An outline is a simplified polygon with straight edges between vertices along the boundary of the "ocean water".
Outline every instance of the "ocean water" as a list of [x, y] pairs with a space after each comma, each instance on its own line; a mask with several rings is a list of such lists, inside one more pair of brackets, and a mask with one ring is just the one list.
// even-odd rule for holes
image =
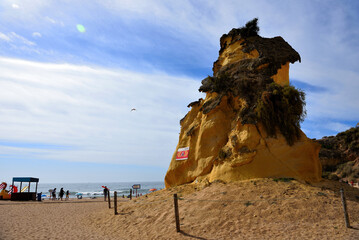
[[[51, 183], [51, 184], [39, 182], [37, 192], [47, 196], [50, 194], [48, 190], [56, 188], [57, 196], [62, 187], [66, 193], [68, 189], [70, 193], [70, 198], [75, 198], [78, 194], [82, 194], [83, 197], [103, 197], [103, 186], [107, 186], [110, 190], [110, 195], [113, 196], [115, 190], [120, 198], [121, 195], [127, 196], [130, 194], [130, 190], [134, 184], [140, 184], [141, 188], [137, 190], [137, 193], [142, 195], [146, 194], [150, 192], [149, 190], [154, 188], [158, 190], [165, 188], [164, 182], [124, 182], [102, 183]], [[31, 190], [34, 190], [35, 186], [33, 182], [31, 185]]]

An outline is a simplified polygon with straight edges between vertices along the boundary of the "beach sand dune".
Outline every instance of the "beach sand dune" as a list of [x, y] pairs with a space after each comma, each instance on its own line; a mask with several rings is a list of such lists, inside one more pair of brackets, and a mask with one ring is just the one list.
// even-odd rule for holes
[[[14, 203], [6, 201], [0, 202], [0, 222], [2, 226], [0, 230], [1, 239], [178, 239], [359, 239], [359, 190], [344, 184], [325, 180], [317, 184], [308, 185], [294, 180], [290, 181], [275, 181], [271, 179], [256, 179], [227, 184], [221, 183], [204, 184], [200, 185], [190, 184], [162, 190], [135, 199], [131, 201], [120, 198], [118, 205], [118, 215], [114, 215], [114, 210], [108, 208], [108, 204], [101, 199], [89, 200], [84, 199], [65, 202]], [[339, 191], [340, 187], [345, 187], [348, 207], [352, 228], [345, 228], [344, 218]], [[181, 232], [177, 233], [175, 225], [173, 201], [174, 192], [180, 197], [179, 206]]]

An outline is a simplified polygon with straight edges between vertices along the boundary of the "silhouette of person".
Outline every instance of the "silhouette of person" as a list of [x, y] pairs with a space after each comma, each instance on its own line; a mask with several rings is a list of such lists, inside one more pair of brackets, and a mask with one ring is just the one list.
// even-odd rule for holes
[[108, 192], [108, 190], [107, 186], [105, 186], [103, 191], [104, 195], [104, 201], [106, 201]]
[[59, 200], [60, 198], [62, 202], [62, 200], [65, 192], [62, 187], [59, 192]]

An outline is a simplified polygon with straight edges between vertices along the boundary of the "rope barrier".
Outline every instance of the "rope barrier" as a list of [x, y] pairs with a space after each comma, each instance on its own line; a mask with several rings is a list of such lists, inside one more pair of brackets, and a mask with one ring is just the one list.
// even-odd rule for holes
[[257, 200], [250, 199], [246, 200], [242, 199], [238, 200], [233, 200], [227, 199], [229, 200], [210, 199], [190, 199], [178, 198], [178, 200], [192, 201], [209, 202], [238, 202], [242, 203], [251, 202], [276, 201], [285, 200], [302, 199], [308, 199], [311, 197], [295, 197], [291, 198], [283, 198], [265, 199], [255, 199]]
[[[225, 199], [227, 200], [219, 199], [194, 199], [188, 198], [178, 197], [178, 200], [193, 201], [199, 201], [206, 202], [204, 201], [213, 202], [246, 202], [250, 201], [251, 202], [270, 201], [292, 200], [295, 199], [307, 199], [320, 197], [324, 196], [327, 197], [328, 195], [327, 193], [319, 192], [317, 192], [315, 196], [311, 195], [299, 197], [278, 198], [260, 199]], [[359, 194], [359, 192], [353, 191], [345, 191], [345, 193], [351, 192], [355, 192]], [[340, 191], [336, 191], [332, 193], [342, 194], [341, 193]]]
[[150, 202], [142, 203], [142, 202], [146, 202], [142, 200], [141, 202], [138, 201], [132, 201], [132, 203], [137, 204], [144, 205], [148, 205], [156, 203], [162, 203], [169, 202], [169, 200], [161, 200]]

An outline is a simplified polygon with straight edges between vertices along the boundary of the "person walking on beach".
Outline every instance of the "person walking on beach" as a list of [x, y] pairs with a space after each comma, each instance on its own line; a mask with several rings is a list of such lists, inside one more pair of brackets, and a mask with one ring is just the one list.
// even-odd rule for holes
[[107, 186], [105, 186], [103, 191], [104, 195], [104, 201], [106, 201], [108, 192], [108, 190]]
[[69, 196], [70, 194], [68, 189], [66, 192], [66, 196], [65, 200], [69, 200]]
[[49, 199], [52, 199], [52, 195], [53, 189], [49, 189]]
[[54, 188], [52, 192], [52, 200], [55, 200], [56, 198], [56, 188]]
[[59, 200], [60, 198], [62, 202], [63, 197], [65, 192], [64, 191], [62, 187], [59, 192]]

